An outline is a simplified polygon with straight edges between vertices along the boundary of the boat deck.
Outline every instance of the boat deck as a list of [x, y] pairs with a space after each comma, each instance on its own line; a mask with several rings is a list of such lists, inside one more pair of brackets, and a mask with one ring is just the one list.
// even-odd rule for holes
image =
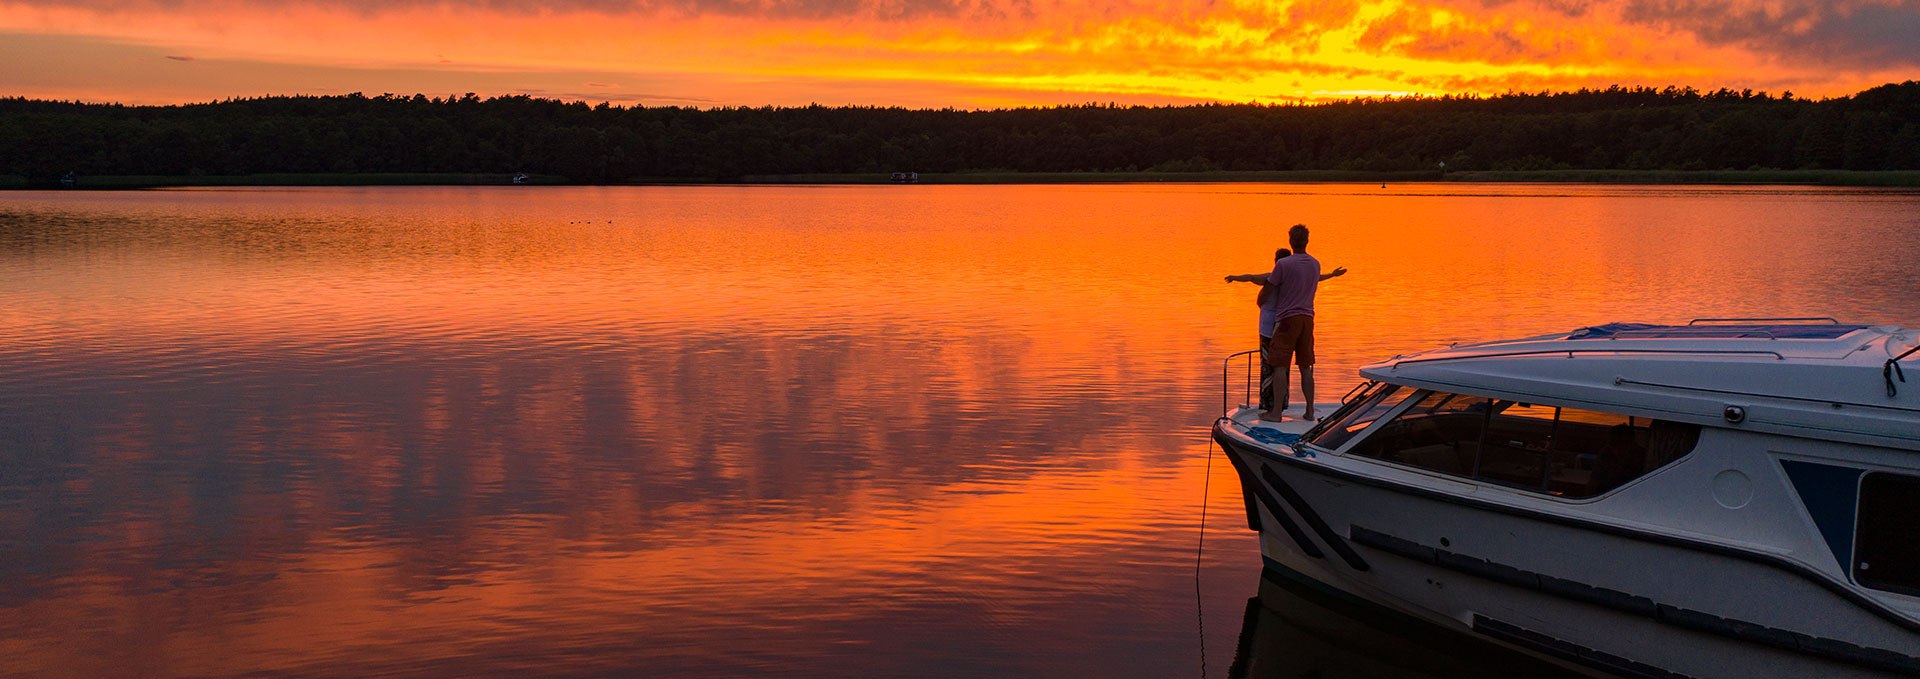
[[[1317, 424], [1318, 420], [1300, 420], [1301, 409], [1296, 406], [1284, 412], [1279, 420], [1264, 420], [1260, 418], [1260, 411], [1257, 407], [1243, 406], [1230, 411], [1227, 417], [1237, 424], [1250, 428], [1261, 428], [1274, 430], [1280, 433], [1299, 436]], [[1323, 417], [1333, 414], [1342, 404], [1337, 401], [1318, 403], [1315, 407], [1317, 416]]]

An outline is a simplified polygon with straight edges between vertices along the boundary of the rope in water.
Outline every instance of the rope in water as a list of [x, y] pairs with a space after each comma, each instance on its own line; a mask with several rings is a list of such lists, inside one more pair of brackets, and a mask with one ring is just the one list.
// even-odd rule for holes
[[1208, 674], [1204, 624], [1204, 610], [1201, 586], [1202, 559], [1206, 534], [1207, 512], [1210, 495], [1211, 466], [1216, 444], [1209, 438], [1209, 448], [1203, 485], [1202, 510], [1194, 570], [1194, 585], [1196, 601], [1196, 615], [1199, 640], [1201, 679], [1206, 679]]

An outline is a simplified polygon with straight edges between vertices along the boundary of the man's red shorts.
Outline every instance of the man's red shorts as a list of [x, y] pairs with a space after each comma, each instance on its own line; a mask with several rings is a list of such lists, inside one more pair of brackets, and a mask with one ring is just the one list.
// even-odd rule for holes
[[1268, 359], [1274, 366], [1286, 366], [1290, 358], [1297, 366], [1310, 367], [1314, 365], [1313, 317], [1309, 315], [1296, 315], [1280, 319], [1268, 347]]

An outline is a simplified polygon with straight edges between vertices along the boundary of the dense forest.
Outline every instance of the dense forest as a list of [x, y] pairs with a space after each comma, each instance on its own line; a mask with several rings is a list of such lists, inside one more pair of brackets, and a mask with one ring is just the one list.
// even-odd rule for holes
[[1920, 170], [1920, 81], [1876, 87], [1852, 96], [1815, 101], [1748, 91], [1630, 88], [1476, 97], [1366, 99], [1310, 105], [1082, 106], [970, 111], [861, 107], [737, 108], [619, 107], [525, 97], [323, 96], [270, 97], [181, 106], [134, 106], [0, 98], [0, 173], [40, 180], [65, 175], [239, 175], [265, 173], [533, 173], [583, 182], [680, 179], [727, 181], [758, 174], [1007, 171], [1011, 172], [1269, 170], [1434, 171], [1592, 169], [1625, 170]]

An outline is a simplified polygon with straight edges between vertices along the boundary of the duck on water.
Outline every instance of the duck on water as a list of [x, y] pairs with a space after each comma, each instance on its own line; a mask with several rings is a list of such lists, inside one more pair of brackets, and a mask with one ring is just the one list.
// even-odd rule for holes
[[1920, 333], [1908, 329], [1844, 324], [1828, 319], [1704, 319], [1682, 326], [1615, 323], [1537, 337], [1459, 346], [1387, 359], [1359, 370], [1366, 380], [1319, 422], [1262, 420], [1253, 404], [1231, 409], [1212, 428], [1242, 483], [1249, 528], [1259, 532], [1263, 561], [1269, 572], [1358, 603], [1464, 632], [1592, 674], [1650, 677], [1920, 676], [1920, 384], [1907, 388], [1901, 360], [1919, 361]]

